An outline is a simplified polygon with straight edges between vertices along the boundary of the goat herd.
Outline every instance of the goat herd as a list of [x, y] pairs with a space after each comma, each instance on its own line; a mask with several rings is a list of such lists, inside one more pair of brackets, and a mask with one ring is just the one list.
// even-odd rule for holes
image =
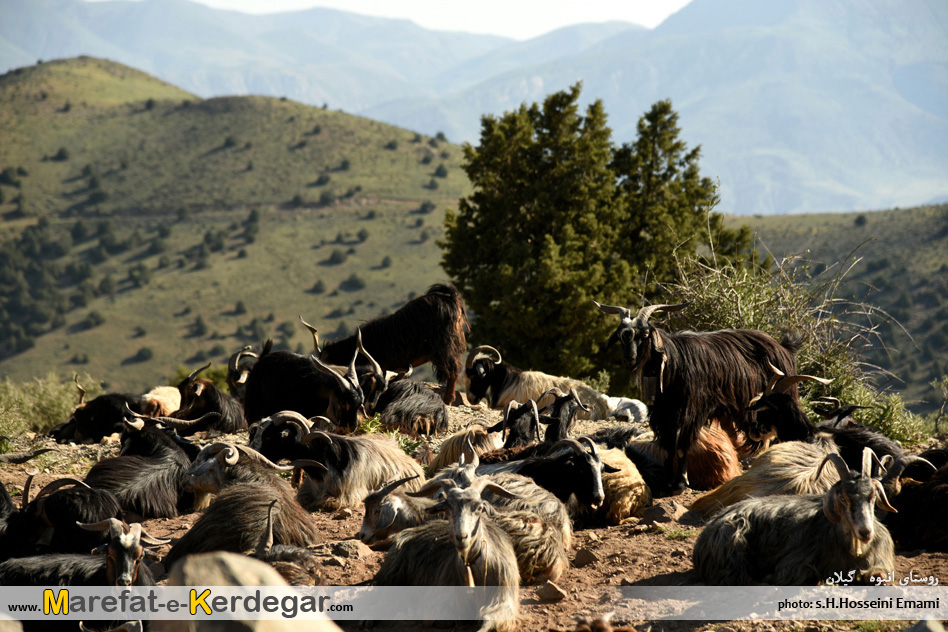
[[[682, 310], [686, 305], [653, 305], [638, 311], [595, 303], [601, 311], [621, 317], [605, 348], [618, 343], [645, 401], [606, 396], [578, 381], [515, 368], [490, 346], [474, 347], [463, 364], [467, 320], [457, 290], [438, 284], [391, 315], [363, 324], [356, 336], [322, 346], [312, 325], [315, 351], [310, 356], [272, 350], [269, 340], [257, 354], [245, 346], [230, 359], [227, 394], [193, 372], [175, 388], [162, 386], [141, 397], [113, 393], [82, 402], [71, 417], [49, 433], [59, 442], [94, 442], [121, 432], [120, 455], [98, 461], [83, 477], [54, 480], [30, 500], [31, 476], [26, 480], [19, 509], [0, 484], [0, 585], [154, 585], [156, 579], [142, 562], [147, 547], [165, 543], [142, 530], [141, 520], [202, 512], [190, 529], [173, 544], [162, 565], [170, 570], [184, 557], [215, 551], [245, 552], [273, 565], [291, 585], [314, 583], [312, 547], [320, 538], [311, 512], [365, 506], [359, 540], [386, 553], [373, 581], [375, 585], [482, 585], [503, 587], [481, 613], [485, 629], [516, 630], [520, 586], [555, 581], [568, 569], [574, 529], [626, 523], [655, 498], [677, 494], [687, 486], [706, 491], [690, 509], [707, 522], [694, 545], [693, 565], [701, 582], [719, 585], [814, 585], [839, 572], [865, 584], [892, 573], [895, 547], [948, 551], [944, 522], [948, 453], [940, 449], [912, 457], [889, 439], [852, 421], [853, 407], [827, 397], [821, 424], [812, 423], [801, 407], [796, 386], [803, 380], [830, 381], [795, 373], [797, 342], [791, 335], [779, 342], [759, 331], [667, 332], [648, 322], [654, 312]], [[378, 434], [353, 434], [364, 418], [377, 414], [381, 424], [423, 438], [445, 433], [462, 370], [470, 404], [484, 399], [504, 414], [498, 425], [473, 425], [442, 440], [437, 455], [422, 449], [410, 457], [394, 441]], [[620, 422], [582, 437], [570, 436], [576, 418], [648, 421], [652, 434]], [[409, 377], [413, 368], [429, 361], [442, 384], [441, 395]], [[247, 434], [245, 443], [221, 443], [210, 438], [223, 433]], [[7, 463], [22, 463], [46, 450], [0, 456]], [[745, 473], [740, 459], [756, 456]]]

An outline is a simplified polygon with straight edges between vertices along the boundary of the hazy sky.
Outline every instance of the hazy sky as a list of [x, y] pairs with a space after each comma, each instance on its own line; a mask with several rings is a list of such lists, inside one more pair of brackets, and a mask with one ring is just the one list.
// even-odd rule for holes
[[590, 22], [625, 21], [653, 28], [668, 16], [688, 4], [688, 0], [394, 0], [194, 0], [205, 5], [251, 13], [267, 13], [305, 9], [318, 6], [327, 7], [373, 16], [408, 19], [426, 28], [438, 30], [462, 31], [500, 35], [521, 40], [529, 39], [567, 25]]

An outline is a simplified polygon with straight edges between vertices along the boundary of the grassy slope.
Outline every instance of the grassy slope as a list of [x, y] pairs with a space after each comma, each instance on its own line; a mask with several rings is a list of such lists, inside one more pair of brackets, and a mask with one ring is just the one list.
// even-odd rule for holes
[[[31, 215], [48, 217], [56, 229], [65, 231], [80, 218], [94, 229], [100, 218], [108, 218], [121, 239], [137, 231], [143, 243], [94, 267], [93, 284], [110, 275], [120, 284], [114, 297], [103, 296], [68, 313], [66, 326], [37, 338], [35, 348], [0, 363], [0, 373], [22, 381], [54, 369], [66, 375], [77, 368], [107, 380], [111, 388], [137, 390], [159, 382], [198, 353], [221, 345], [227, 353], [257, 340], [235, 334], [255, 317], [274, 319], [265, 324], [266, 334], [277, 338], [275, 328], [301, 314], [327, 334], [342, 325], [351, 330], [360, 322], [396, 308], [411, 293], [422, 293], [431, 283], [442, 280], [435, 241], [440, 235], [444, 209], [470, 189], [459, 167], [460, 148], [451, 145], [370, 120], [277, 99], [253, 97], [200, 100], [134, 70], [102, 60], [83, 58], [42, 64], [0, 78], [0, 165], [25, 167], [21, 190]], [[226, 249], [210, 255], [208, 269], [195, 266], [193, 251], [207, 231], [226, 232]], [[172, 227], [165, 256], [172, 264], [160, 269], [159, 255], [146, 252], [158, 226]], [[88, 163], [110, 198], [99, 205], [88, 205], [89, 179], [81, 173]], [[261, 212], [260, 233], [252, 245], [242, 239], [243, 223], [252, 208]], [[141, 289], [126, 280], [129, 267], [146, 264], [153, 278]], [[95, 239], [79, 244], [57, 264], [87, 260]], [[298, 323], [288, 345], [311, 348], [310, 336]], [[361, 186], [354, 196], [329, 204], [317, 203], [324, 190], [337, 196]], [[325, 264], [333, 250], [356, 250], [342, 265]], [[449, 170], [435, 191], [426, 187], [440, 163]], [[208, 325], [207, 336], [191, 337], [191, 326], [199, 314]], [[2, 222], [8, 235], [36, 219], [32, 217]], [[103, 315], [105, 324], [89, 329], [82, 325], [91, 310]], [[354, 274], [366, 283], [364, 289], [338, 288]], [[147, 363], [131, 360], [143, 346], [155, 353]], [[424, 216], [417, 211], [423, 200], [433, 200], [437, 210]], [[71, 156], [65, 161], [43, 160], [65, 146]], [[4, 186], [7, 202], [0, 211], [9, 214], [16, 189]], [[331, 180], [323, 186], [309, 186], [324, 172]], [[318, 295], [309, 291], [321, 280], [327, 290]], [[248, 313], [234, 314], [236, 302], [244, 301]], [[89, 364], [75, 365], [70, 359], [87, 355]], [[302, 196], [302, 208], [287, 204], [296, 195]], [[186, 219], [177, 220], [180, 207], [191, 209]], [[356, 237], [361, 228], [369, 233], [364, 244]], [[379, 266], [386, 255], [395, 262], [389, 268]], [[156, 100], [152, 110], [145, 107], [148, 98]], [[136, 326], [147, 333], [134, 338]], [[397, 149], [383, 148], [396, 139]], [[337, 169], [347, 159], [349, 170]], [[333, 243], [341, 232], [344, 244]], [[236, 142], [225, 148], [228, 135]]]
[[889, 353], [877, 350], [866, 355], [869, 360], [890, 370], [896, 378], [890, 386], [918, 404], [911, 406], [915, 411], [932, 411], [938, 404], [928, 382], [948, 372], [948, 217], [948, 204], [877, 212], [774, 216], [730, 219], [735, 223], [748, 223], [757, 233], [762, 248], [779, 258], [795, 255], [827, 266], [832, 273], [834, 264], [846, 264], [845, 258], [850, 252], [857, 261], [847, 276], [842, 295], [856, 298], [880, 307], [895, 318], [910, 334], [911, 338], [896, 324], [880, 323], [879, 332]]

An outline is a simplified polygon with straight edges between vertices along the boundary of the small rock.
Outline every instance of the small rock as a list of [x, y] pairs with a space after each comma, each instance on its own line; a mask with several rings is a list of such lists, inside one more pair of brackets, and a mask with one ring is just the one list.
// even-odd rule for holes
[[619, 583], [620, 586], [630, 586], [634, 585], [634, 583], [631, 579], [627, 578], [622, 578]]
[[642, 534], [647, 533], [650, 529], [650, 525], [639, 524], [629, 529], [629, 534]]
[[687, 556], [687, 552], [683, 549], [676, 549], [671, 553], [671, 557], [676, 558], [682, 558]]
[[369, 550], [368, 547], [360, 542], [351, 540], [334, 543], [331, 550], [333, 555], [350, 559], [362, 559]]
[[599, 561], [599, 557], [594, 552], [587, 548], [583, 548], [578, 551], [573, 561], [573, 566], [577, 568], [581, 568]]
[[348, 508], [343, 508], [335, 513], [333, 517], [334, 520], [345, 520], [351, 518], [353, 514], [352, 510]]
[[24, 436], [27, 440], [31, 442], [35, 440], [37, 433], [33, 432], [26, 432]]
[[550, 581], [547, 581], [538, 587], [536, 591], [537, 598], [542, 601], [560, 601], [566, 598], [567, 593]]
[[660, 523], [676, 522], [688, 511], [685, 507], [676, 501], [656, 505], [647, 509], [643, 514], [642, 519], [642, 524], [649, 525]]
[[336, 556], [331, 556], [322, 562], [324, 566], [331, 566], [346, 567], [346, 560], [340, 557]]
[[601, 538], [595, 533], [590, 531], [586, 534], [588, 539], [592, 541], [597, 542], [601, 541]]

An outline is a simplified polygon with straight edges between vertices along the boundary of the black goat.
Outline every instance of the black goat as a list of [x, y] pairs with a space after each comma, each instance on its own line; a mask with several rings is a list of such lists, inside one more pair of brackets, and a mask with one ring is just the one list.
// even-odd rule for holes
[[[945, 507], [948, 500], [948, 466], [943, 465], [936, 470], [934, 465], [922, 457], [906, 456], [895, 461], [883, 479], [883, 485], [892, 505], [899, 512], [886, 515], [885, 523], [895, 541], [902, 549], [911, 550], [923, 549], [931, 551], [948, 552], [948, 532]], [[909, 465], [920, 480], [904, 477]]]
[[359, 349], [355, 350], [345, 375], [341, 375], [314, 356], [306, 356], [286, 351], [272, 351], [272, 342], [268, 340], [263, 349], [247, 380], [245, 398], [245, 410], [248, 421], [254, 423], [281, 411], [292, 410], [306, 417], [326, 416], [336, 424], [351, 431], [357, 427], [360, 420], [366, 416], [364, 408], [365, 397], [357, 376], [356, 365]]
[[[621, 323], [604, 345], [604, 350], [617, 342], [621, 343], [624, 365], [632, 371], [640, 386], [645, 403], [651, 406], [649, 423], [666, 455], [665, 465], [674, 491], [685, 487], [686, 458], [699, 430], [713, 419], [742, 431], [751, 431], [746, 407], [751, 400], [765, 389], [772, 374], [770, 365], [788, 374], [795, 373], [795, 355], [799, 342], [789, 336], [779, 343], [762, 331], [742, 329], [728, 329], [710, 332], [666, 332], [649, 323], [649, 318], [655, 311], [677, 311], [688, 305], [654, 305], [642, 308], [634, 318], [629, 308], [599, 304], [593, 301], [604, 313], [620, 315]], [[781, 440], [806, 440], [813, 436], [815, 428], [808, 420], [804, 425], [776, 428]], [[795, 384], [788, 392], [789, 397], [798, 398]]]
[[155, 581], [147, 566], [142, 565], [144, 550], [142, 544], [163, 544], [168, 541], [153, 538], [144, 532], [140, 524], [126, 525], [114, 518], [91, 524], [79, 523], [79, 527], [91, 531], [108, 533], [108, 542], [101, 547], [106, 555], [57, 554], [16, 558], [0, 563], [0, 585], [20, 586], [155, 586]]
[[130, 409], [138, 414], [142, 412], [144, 403], [141, 396], [128, 394], [112, 393], [101, 395], [88, 402], [84, 402], [86, 392], [79, 383], [76, 374], [75, 383], [79, 392], [79, 401], [71, 416], [64, 422], [52, 428], [47, 434], [59, 443], [68, 443], [99, 442], [103, 437], [122, 432], [124, 428], [123, 423], [126, 413]]
[[[172, 415], [180, 420], [174, 427], [183, 436], [189, 436], [200, 431], [215, 430], [222, 433], [233, 433], [248, 427], [244, 414], [244, 407], [240, 401], [218, 389], [210, 379], [196, 378], [198, 374], [210, 367], [210, 362], [190, 374], [177, 385], [181, 398], [181, 408]], [[207, 413], [218, 413], [220, 417], [209, 417]]]
[[[451, 285], [437, 284], [431, 286], [424, 295], [414, 298], [393, 313], [364, 323], [360, 328], [366, 348], [370, 349], [383, 370], [397, 371], [431, 362], [438, 380], [446, 385], [442, 398], [447, 405], [455, 399], [456, 386], [462, 367], [462, 356], [466, 348], [465, 328], [469, 325], [459, 292]], [[327, 343], [319, 353], [321, 361], [330, 364], [345, 364], [356, 350], [356, 336], [351, 336], [342, 340]]]
[[427, 435], [445, 432], [448, 428], [448, 416], [444, 402], [433, 390], [422, 384], [408, 379], [402, 379], [392, 382], [384, 392], [379, 396], [375, 405], [375, 412], [380, 415], [380, 421], [383, 426], [395, 427], [404, 432], [414, 435]]
[[249, 362], [243, 362], [244, 358], [252, 358], [254, 362], [259, 358], [258, 354], [250, 351], [252, 345], [246, 345], [231, 356], [228, 365], [228, 371], [226, 380], [228, 385], [229, 394], [239, 401], [243, 402], [245, 396], [246, 382], [253, 364]]

